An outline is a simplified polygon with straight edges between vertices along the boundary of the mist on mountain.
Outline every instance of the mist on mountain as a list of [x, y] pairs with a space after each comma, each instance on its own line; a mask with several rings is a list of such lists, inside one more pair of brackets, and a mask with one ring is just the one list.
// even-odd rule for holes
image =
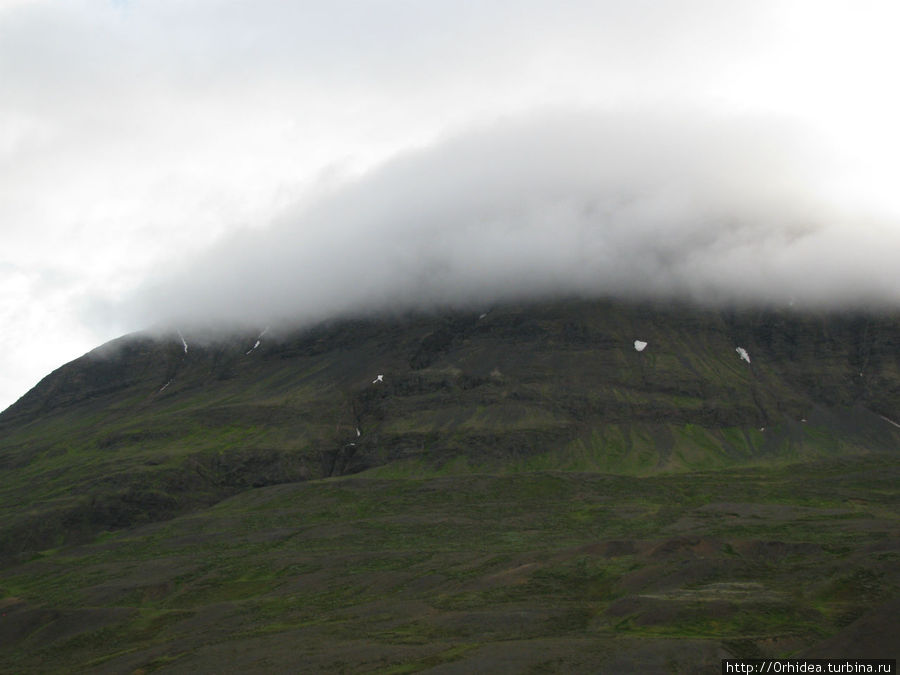
[[265, 325], [272, 322], [304, 323], [341, 315], [451, 307], [485, 307], [500, 301], [559, 296], [676, 297], [706, 304], [768, 304], [814, 308], [895, 304], [900, 294], [891, 253], [900, 243], [898, 235], [874, 214], [849, 213], [831, 194], [836, 174], [820, 146], [787, 125], [736, 116], [713, 116], [667, 110], [664, 114], [548, 111], [480, 126], [402, 156], [288, 211], [268, 227], [244, 230], [223, 240], [202, 255], [161, 271], [113, 310], [149, 324]]

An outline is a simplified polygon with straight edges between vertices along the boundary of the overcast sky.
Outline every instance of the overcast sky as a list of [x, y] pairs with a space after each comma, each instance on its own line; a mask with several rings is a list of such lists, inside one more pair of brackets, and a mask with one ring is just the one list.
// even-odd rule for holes
[[900, 96], [895, 85], [900, 14], [893, 0], [627, 0], [375, 0], [300, 2], [268, 0], [0, 0], [0, 410], [52, 369], [119, 334], [153, 325], [203, 320], [259, 326], [273, 320], [302, 321], [370, 309], [464, 303], [482, 306], [501, 299], [548, 292], [678, 294], [700, 299], [812, 304], [900, 303], [895, 257], [900, 248]]

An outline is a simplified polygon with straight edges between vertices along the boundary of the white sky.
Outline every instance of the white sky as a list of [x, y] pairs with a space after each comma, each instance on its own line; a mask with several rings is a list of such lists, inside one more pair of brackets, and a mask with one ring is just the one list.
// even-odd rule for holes
[[[889, 254], [900, 244], [899, 95], [895, 81], [900, 49], [893, 33], [900, 24], [900, 4], [893, 1], [765, 0], [495, 0], [491, 1], [337, 0], [306, 2], [251, 0], [0, 0], [0, 409], [11, 403], [52, 369], [119, 334], [167, 319], [167, 299], [184, 314], [204, 301], [218, 308], [231, 288], [213, 268], [250, 265], [235, 252], [248, 229], [268, 244], [253, 255], [290, 245], [330, 248], [336, 206], [320, 206], [324, 194], [365, 199], [375, 185], [402, 201], [401, 177], [423, 167], [435, 174], [433, 208], [455, 203], [458, 182], [445, 176], [469, 175], [481, 160], [460, 138], [485, 138], [484, 147], [514, 148], [533, 137], [579, 156], [578, 148], [630, 150], [615, 139], [620, 125], [639, 156], [616, 179], [614, 163], [595, 167], [580, 155], [573, 164], [605, 174], [607, 186], [645, 175], [655, 156], [639, 143], [641, 127], [624, 120], [651, 119], [646, 136], [665, 147], [658, 156], [672, 167], [690, 163], [690, 191], [707, 182], [760, 219], [774, 213], [772, 162], [793, 210], [854, 214], [823, 224], [829, 235], [810, 240], [799, 254], [769, 244], [761, 276], [792, 282], [787, 270], [799, 260], [834, 271], [835, 284], [848, 280], [894, 303], [900, 295]], [[551, 216], [577, 221], [544, 206], [522, 216], [531, 229], [518, 237], [522, 262], [560, 255], [542, 272], [549, 279], [569, 261], [563, 250], [547, 252], [545, 236], [584, 238], [583, 224], [560, 233]], [[510, 158], [484, 180], [501, 194], [508, 181], [519, 180], [532, 194], [555, 181], [578, 180], [554, 163], [566, 164], [550, 151], [547, 166], [524, 180]], [[740, 296], [740, 247], [731, 241], [701, 278]], [[354, 212], [345, 229], [364, 249], [406, 230], [378, 230], [396, 213], [382, 203], [378, 223]], [[459, 209], [460, 220], [427, 230], [429, 255], [461, 245], [447, 234], [460, 231], [482, 202]], [[723, 150], [691, 152], [666, 144], [690, 117], [723, 121], [685, 134], [712, 149], [721, 133]], [[665, 218], [645, 216], [639, 222], [650, 231], [621, 244], [639, 259], [647, 241], [665, 239]], [[473, 274], [499, 288], [515, 277], [492, 274], [497, 260], [483, 255]], [[323, 296], [337, 307], [353, 307], [352, 291], [334, 283]], [[715, 178], [717, 165], [755, 186], [738, 192]], [[475, 236], [479, 246], [504, 248], [506, 227]], [[485, 132], [543, 115], [549, 108], [557, 122], [521, 123], [516, 134]], [[309, 283], [308, 277], [272, 274], [267, 277], [270, 293], [280, 284]], [[587, 141], [559, 140], [570, 113]], [[379, 293], [402, 296], [406, 277], [380, 281]], [[759, 152], [756, 133], [736, 134], [734, 122], [767, 132]], [[380, 165], [417, 149], [405, 170]], [[579, 186], [572, 198], [592, 201], [591, 187]], [[678, 237], [695, 240], [699, 230], [681, 225]], [[426, 203], [417, 203], [416, 217], [430, 218]], [[507, 213], [506, 206], [490, 202], [490, 214]], [[618, 240], [597, 234], [606, 250]], [[192, 269], [198, 270], [198, 290], [191, 291]], [[179, 306], [177, 288], [193, 299]], [[520, 202], [521, 192], [510, 188], [509, 199]], [[748, 295], [765, 293], [748, 281]], [[610, 286], [629, 281], [610, 275]], [[752, 211], [761, 200], [773, 208]], [[362, 186], [344, 186], [365, 175]], [[528, 157], [545, 157], [535, 146]], [[304, 215], [307, 203], [319, 217]]]

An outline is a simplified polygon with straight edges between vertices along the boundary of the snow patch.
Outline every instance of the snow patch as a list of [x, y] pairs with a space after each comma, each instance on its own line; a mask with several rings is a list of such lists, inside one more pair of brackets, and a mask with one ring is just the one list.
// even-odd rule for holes
[[160, 393], [166, 389], [174, 380], [172, 380], [170, 379], [167, 383], [162, 386], [158, 391], [158, 393]]
[[261, 338], [268, 332], [270, 327], [268, 325], [257, 337], [255, 343], [249, 350], [245, 352], [245, 355], [249, 355], [253, 351], [259, 347], [261, 343]]
[[879, 415], [880, 418], [892, 425], [898, 428], [900, 428], [900, 424], [882, 415]]
[[748, 363], [752, 362], [751, 361], [747, 350], [742, 347], [736, 347], [735, 351], [739, 354], [740, 358]]
[[640, 340], [634, 340], [634, 348], [637, 352], [641, 352], [648, 346], [647, 342]]
[[376, 376], [376, 377], [372, 382], [372, 384], [381, 383], [383, 383], [383, 376], [384, 375], [380, 374]]
[[188, 345], [183, 335], [180, 331], [181, 330], [176, 331], [181, 340], [183, 345], [184, 353], [187, 354], [188, 350]]

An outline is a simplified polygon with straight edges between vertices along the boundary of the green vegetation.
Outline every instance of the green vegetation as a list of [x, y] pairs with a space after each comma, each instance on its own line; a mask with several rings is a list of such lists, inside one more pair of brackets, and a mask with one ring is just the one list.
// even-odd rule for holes
[[[792, 316], [771, 312], [729, 314], [668, 307], [573, 301], [448, 316], [349, 321], [276, 337], [246, 355], [255, 338], [194, 339], [186, 355], [179, 339], [124, 338], [58, 370], [0, 418], [0, 672], [259, 672], [288, 670], [403, 673], [427, 670], [545, 672], [691, 671], [727, 656], [785, 656], [828, 647], [840, 654], [856, 644], [887, 645], [900, 630], [900, 465], [896, 462], [900, 430], [887, 420], [900, 418], [900, 323], [889, 318]], [[737, 358], [735, 345], [749, 349], [752, 365]], [[632, 350], [635, 337], [650, 343], [642, 354]]]
[[599, 667], [624, 637], [631, 639], [636, 661], [659, 640], [677, 640], [682, 658], [702, 653], [701, 646], [739, 644], [754, 654], [788, 655], [818, 642], [900, 592], [896, 533], [900, 527], [900, 466], [887, 458], [858, 458], [779, 467], [638, 477], [569, 472], [474, 474], [415, 479], [350, 477], [251, 489], [206, 509], [161, 523], [107, 534], [86, 545], [46, 551], [3, 571], [0, 606], [19, 626], [0, 647], [0, 670], [15, 672], [119, 672], [275, 668], [298, 664], [311, 672], [338, 664], [355, 671], [413, 672], [447, 662], [474, 665], [497, 654], [516, 651], [520, 640], [538, 641], [560, 670], [590, 662]]

